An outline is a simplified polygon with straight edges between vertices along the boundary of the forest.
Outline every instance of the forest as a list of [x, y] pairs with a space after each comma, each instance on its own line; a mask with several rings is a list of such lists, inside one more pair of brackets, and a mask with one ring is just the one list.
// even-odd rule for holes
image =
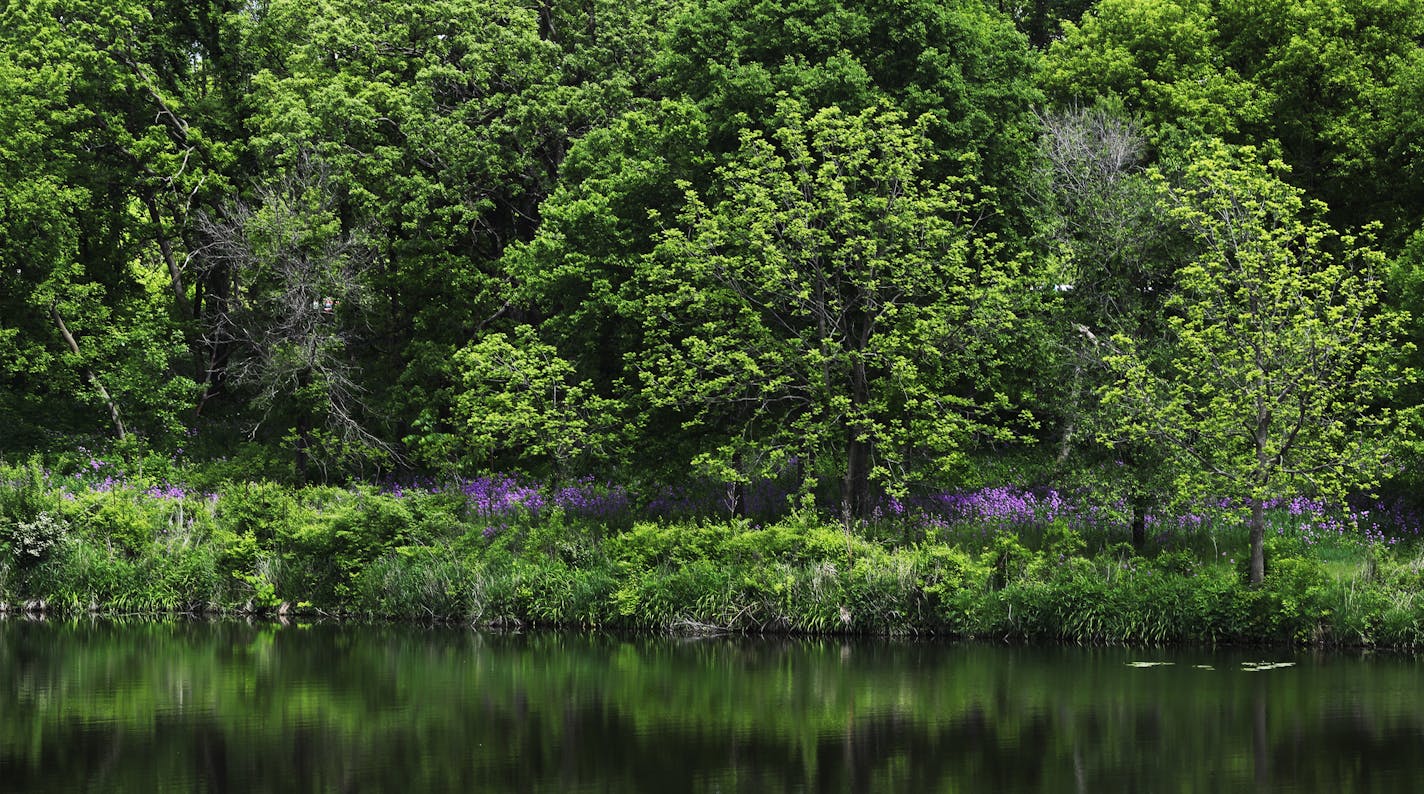
[[894, 631], [1157, 640], [1232, 637], [1411, 646], [1424, 638], [1419, 535], [1424, 278], [1424, 6], [1413, 0], [862, 0], [301, 0], [30, 0], [0, 9], [0, 600], [44, 599], [71, 607], [309, 609], [531, 623]]

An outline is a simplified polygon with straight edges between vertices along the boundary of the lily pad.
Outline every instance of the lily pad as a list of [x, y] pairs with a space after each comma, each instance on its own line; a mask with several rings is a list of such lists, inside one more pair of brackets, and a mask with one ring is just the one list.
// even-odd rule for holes
[[1266, 671], [1276, 669], [1292, 667], [1297, 664], [1294, 662], [1243, 662], [1242, 667], [1243, 671], [1252, 672]]

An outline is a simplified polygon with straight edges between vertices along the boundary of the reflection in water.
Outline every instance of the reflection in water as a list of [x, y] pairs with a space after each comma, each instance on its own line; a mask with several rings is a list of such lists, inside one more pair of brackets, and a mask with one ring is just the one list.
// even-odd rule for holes
[[[491, 635], [462, 630], [406, 627], [213, 623], [26, 622], [0, 620], [0, 791], [105, 791], [675, 791], [1412, 791], [1424, 770], [1424, 696], [1417, 663], [1409, 657], [1109, 649], [1017, 648], [927, 642], [729, 639], [703, 640], [558, 634]], [[1254, 671], [1242, 663], [1284, 659], [1297, 665]], [[1171, 661], [1171, 666], [1131, 667], [1133, 661]]]

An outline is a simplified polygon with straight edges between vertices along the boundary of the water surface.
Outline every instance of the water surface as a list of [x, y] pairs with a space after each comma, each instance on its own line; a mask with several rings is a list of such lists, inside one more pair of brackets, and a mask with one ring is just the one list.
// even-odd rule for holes
[[[1024, 791], [1417, 791], [1424, 771], [1424, 669], [1410, 656], [1246, 651], [1038, 648], [889, 640], [683, 639], [564, 634], [488, 634], [449, 628], [184, 622], [28, 621], [0, 620], [0, 791], [617, 791]], [[1259, 670], [1257, 661], [1293, 664]]]

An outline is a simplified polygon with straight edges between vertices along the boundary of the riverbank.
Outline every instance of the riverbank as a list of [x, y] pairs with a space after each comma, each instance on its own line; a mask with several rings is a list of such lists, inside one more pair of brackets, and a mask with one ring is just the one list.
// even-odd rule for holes
[[555, 626], [683, 632], [926, 634], [993, 639], [1128, 643], [1262, 642], [1414, 649], [1424, 644], [1424, 551], [1399, 519], [1387, 529], [1362, 514], [1335, 515], [1302, 500], [1272, 507], [1266, 583], [1255, 589], [1244, 582], [1245, 531], [1228, 504], [1197, 514], [1153, 519], [1154, 534], [1140, 553], [1129, 546], [1127, 528], [1109, 506], [1077, 504], [1057, 493], [996, 488], [893, 506], [877, 519], [849, 531], [810, 510], [766, 520], [679, 516], [642, 518], [626, 492], [590, 481], [544, 490], [503, 477], [436, 486], [291, 487], [270, 483], [231, 483], [212, 493], [167, 484], [54, 476], [34, 465], [6, 469], [0, 496], [0, 600], [15, 610], [122, 612], [304, 613], [513, 626]]

